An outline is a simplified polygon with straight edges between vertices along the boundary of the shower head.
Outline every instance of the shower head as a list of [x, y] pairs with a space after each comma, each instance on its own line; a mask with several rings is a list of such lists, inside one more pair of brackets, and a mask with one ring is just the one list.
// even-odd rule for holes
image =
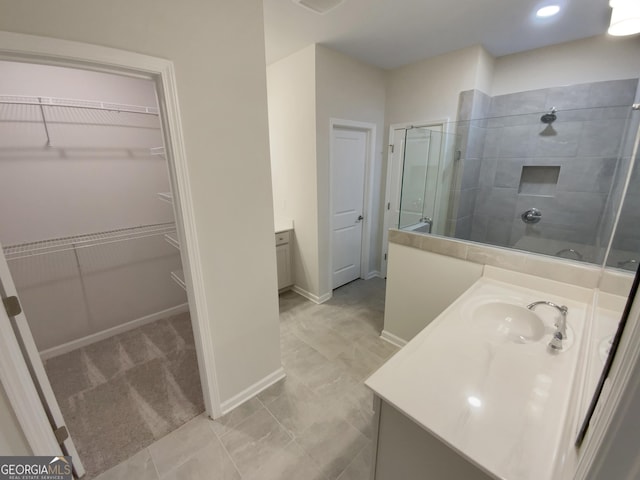
[[557, 118], [556, 114], [557, 110], [555, 107], [552, 107], [549, 113], [543, 114], [540, 119], [542, 123], [548, 124], [549, 125], [553, 123]]

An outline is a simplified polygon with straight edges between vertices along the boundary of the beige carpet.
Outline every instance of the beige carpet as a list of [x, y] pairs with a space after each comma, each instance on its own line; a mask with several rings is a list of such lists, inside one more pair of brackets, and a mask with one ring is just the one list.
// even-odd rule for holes
[[203, 400], [189, 313], [186, 313], [153, 323], [45, 361], [45, 367], [69, 429], [85, 467], [89, 479], [130, 457], [204, 411]]

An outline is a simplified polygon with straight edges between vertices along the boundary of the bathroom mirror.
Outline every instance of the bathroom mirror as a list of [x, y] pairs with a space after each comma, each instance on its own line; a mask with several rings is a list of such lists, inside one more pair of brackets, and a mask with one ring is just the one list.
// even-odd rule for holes
[[[491, 97], [478, 90], [465, 91], [460, 94], [458, 121], [446, 123], [443, 133], [428, 127], [410, 127], [405, 130], [401, 201], [398, 222], [399, 229], [433, 234], [552, 256], [559, 258], [634, 271], [638, 261], [636, 239], [640, 237], [639, 219], [640, 195], [629, 195], [625, 215], [621, 216], [617, 225], [618, 235], [609, 256], [605, 262], [631, 164], [631, 156], [638, 130], [640, 113], [632, 108], [640, 92], [638, 78], [631, 78], [541, 89]], [[452, 169], [451, 184], [438, 181], [442, 169]], [[635, 171], [631, 182], [640, 182]]]

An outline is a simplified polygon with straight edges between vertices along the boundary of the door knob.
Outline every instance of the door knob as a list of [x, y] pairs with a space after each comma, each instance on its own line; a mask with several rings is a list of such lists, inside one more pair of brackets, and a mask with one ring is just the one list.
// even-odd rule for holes
[[359, 215], [357, 219], [357, 223], [358, 222], [362, 221], [364, 217], [361, 215]]

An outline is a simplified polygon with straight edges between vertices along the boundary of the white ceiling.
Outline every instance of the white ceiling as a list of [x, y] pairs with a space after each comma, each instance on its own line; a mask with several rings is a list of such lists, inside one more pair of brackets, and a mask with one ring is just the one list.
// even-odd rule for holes
[[[426, 58], [474, 45], [481, 44], [495, 57], [601, 34], [606, 31], [611, 11], [606, 0], [348, 0], [324, 15], [318, 15], [296, 4], [291, 0], [264, 0], [266, 52], [267, 65], [314, 43], [320, 43], [369, 64], [386, 69], [394, 68]], [[561, 13], [549, 19], [538, 19], [534, 16], [537, 8], [552, 3], [563, 5]]]

